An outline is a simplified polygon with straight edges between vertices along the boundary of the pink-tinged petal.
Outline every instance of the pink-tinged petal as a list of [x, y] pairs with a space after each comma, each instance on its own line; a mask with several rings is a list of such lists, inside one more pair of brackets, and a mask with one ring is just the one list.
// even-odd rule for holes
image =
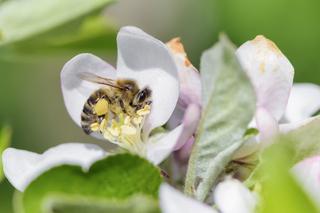
[[79, 54], [67, 62], [64, 66], [61, 72], [61, 85], [63, 97], [67, 110], [71, 117], [77, 125], [81, 126], [81, 114], [84, 105], [90, 95], [99, 88], [102, 86], [85, 80], [84, 81], [82, 76], [86, 73], [90, 73], [96, 75], [106, 78], [113, 79], [117, 76], [114, 68], [110, 65], [101, 59], [91, 54]]
[[3, 153], [2, 157], [4, 173], [6, 177], [9, 181], [17, 190], [22, 191], [35, 179], [40, 175], [54, 167], [61, 165], [76, 165], [82, 167], [83, 171], [87, 171], [93, 163], [100, 159], [104, 158], [108, 154], [98, 146], [92, 144], [70, 143], [65, 143], [51, 148], [46, 151], [42, 154], [39, 154], [27, 151], [11, 148], [6, 149]]
[[236, 153], [234, 154], [233, 159], [238, 159], [245, 158], [250, 155], [264, 148], [270, 144], [266, 143], [270, 141], [267, 139], [269, 139], [279, 133], [279, 128], [278, 123], [271, 113], [269, 113], [266, 109], [262, 108], [257, 108], [256, 111], [255, 116], [255, 120], [252, 121], [249, 126], [252, 128], [257, 128], [259, 132], [257, 136], [254, 136], [246, 141], [244, 143]]
[[271, 113], [265, 109], [263, 108], [258, 108], [256, 111], [255, 117], [257, 125], [257, 127], [259, 131], [258, 140], [262, 142], [267, 140], [268, 139], [269, 139], [279, 133], [279, 129], [277, 120], [273, 117]]
[[189, 158], [191, 154], [192, 148], [195, 140], [196, 139], [192, 136], [180, 149], [174, 152], [174, 156], [175, 160], [180, 164], [178, 165], [186, 165], [188, 162]]
[[160, 164], [163, 160], [169, 156], [174, 150], [174, 149], [178, 142], [180, 136], [183, 130], [183, 125], [181, 125], [168, 132], [164, 133], [159, 133], [153, 136], [151, 136], [147, 142], [146, 147], [146, 158], [150, 161], [156, 165]]
[[181, 148], [194, 134], [196, 132], [201, 115], [201, 110], [199, 105], [194, 104], [190, 104], [187, 108], [184, 115], [182, 122], [183, 129], [182, 130], [181, 134], [175, 147], [175, 150], [177, 150]]
[[220, 211], [220, 212], [225, 213], [253, 213], [256, 207], [257, 201], [257, 197], [239, 181], [235, 179], [230, 179], [222, 182], [218, 184], [214, 192], [214, 199], [215, 203]]
[[145, 136], [154, 128], [161, 126], [167, 122], [175, 108], [179, 95], [179, 83], [176, 65], [172, 56], [165, 44], [135, 27], [122, 27], [117, 36], [118, 50], [118, 61], [117, 63], [118, 77], [129, 78], [136, 80], [140, 88], [149, 87], [152, 92], [152, 104], [151, 111], [145, 122], [144, 129]]
[[297, 179], [301, 184], [306, 191], [318, 206], [320, 207], [320, 156], [313, 156], [315, 157], [308, 158], [300, 162], [294, 166], [292, 170], [294, 174]]
[[261, 107], [269, 111], [274, 118], [278, 120], [282, 117], [285, 111], [291, 87], [292, 87], [294, 73], [294, 69], [289, 61], [272, 41], [269, 40], [262, 36], [258, 36], [253, 40], [249, 41], [240, 46], [236, 52], [241, 64], [248, 75], [253, 85], [257, 95], [257, 108]]
[[210, 207], [183, 194], [169, 185], [167, 184], [162, 184], [160, 187], [160, 204], [161, 212], [164, 213], [216, 213], [217, 211]]
[[317, 85], [309, 83], [297, 83], [299, 84], [294, 84], [290, 94], [288, 104], [285, 115], [285, 120], [289, 122], [296, 122], [301, 121], [308, 118], [316, 113], [320, 108], [320, 87]]
[[183, 108], [192, 103], [196, 104], [201, 105], [201, 83], [200, 74], [197, 69], [193, 66], [189, 60], [185, 51], [183, 45], [180, 40], [180, 38], [175, 38], [166, 43], [172, 53], [174, 57], [176, 64], [178, 68], [178, 73], [180, 84], [180, 91], [179, 100], [178, 104]]

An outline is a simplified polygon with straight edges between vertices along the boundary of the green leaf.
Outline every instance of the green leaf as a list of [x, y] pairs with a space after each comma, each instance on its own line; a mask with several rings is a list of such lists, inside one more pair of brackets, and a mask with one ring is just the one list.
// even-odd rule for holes
[[199, 200], [204, 200], [213, 186], [218, 176], [230, 160], [235, 151], [242, 145], [248, 124], [253, 117], [255, 106], [255, 94], [249, 80], [239, 64], [235, 54], [235, 49], [229, 40], [223, 36], [218, 43], [212, 48], [206, 51], [201, 58], [201, 67], [203, 99], [203, 110], [201, 119], [199, 125], [196, 139], [189, 162], [185, 188], [185, 192], [190, 195], [195, 197]]
[[[90, 16], [80, 20], [80, 22], [75, 24], [74, 22], [60, 27], [60, 29], [55, 29], [43, 34], [38, 35], [20, 42], [16, 42], [9, 45], [6, 45], [0, 48], [0, 57], [5, 60], [17, 62], [18, 61], [28, 61], [26, 62], [34, 61], [36, 62], [46, 60], [52, 60], [52, 56], [60, 56], [70, 57], [81, 52], [90, 52], [96, 54], [113, 54], [116, 49], [116, 30], [114, 26], [108, 22], [104, 16], [99, 15], [97, 16]], [[71, 24], [73, 27], [69, 28]]]
[[6, 44], [22, 40], [44, 32], [74, 20], [91, 12], [95, 11], [103, 7], [107, 4], [111, 2], [111, 0], [67, 0], [69, 1], [61, 0], [39, 0], [17, 1], [10, 0], [12, 1], [7, 1], [0, 4], [0, 45]]
[[43, 205], [48, 196], [63, 196], [67, 197], [78, 196], [83, 196], [89, 199], [108, 199], [116, 201], [119, 201], [127, 199], [133, 195], [138, 194], [150, 196], [153, 198], [157, 198], [158, 194], [158, 190], [161, 183], [161, 178], [159, 169], [155, 167], [145, 159], [129, 154], [119, 154], [117, 155], [113, 155], [95, 163], [87, 173], [83, 172], [80, 167], [66, 165], [54, 168], [43, 174], [30, 184], [23, 194], [22, 201], [22, 205], [25, 213], [40, 213]]
[[11, 139], [11, 128], [7, 127], [4, 127], [0, 132], [0, 181], [2, 181], [4, 177], [3, 171], [2, 160], [2, 152], [10, 145]]
[[320, 154], [320, 116], [317, 116], [310, 122], [306, 124], [301, 127], [294, 130], [288, 133], [287, 136], [292, 139], [295, 143], [292, 144], [294, 151], [294, 158], [295, 162], [297, 162], [311, 156], [318, 154]]
[[261, 201], [260, 212], [265, 213], [281, 213], [285, 212], [296, 213], [307, 212], [309, 213], [318, 212], [315, 206], [296, 181], [290, 172], [290, 170], [294, 164], [295, 147], [291, 146], [298, 141], [292, 141], [291, 139], [282, 137], [275, 141], [275, 144], [266, 150], [262, 155], [263, 162], [259, 169], [259, 179], [261, 182]]
[[[285, 134], [286, 138], [287, 138], [292, 140], [280, 140], [277, 138], [273, 138], [272, 141], [266, 142], [266, 144], [270, 144], [278, 142], [281, 143], [291, 143], [289, 144], [284, 144], [284, 146], [290, 146], [293, 153], [292, 159], [294, 164], [304, 159], [315, 155], [320, 154], [320, 116], [316, 116], [311, 121], [300, 127]], [[246, 181], [246, 186], [251, 187], [259, 181], [258, 172], [261, 166], [261, 159], [259, 163], [250, 176]]]
[[108, 212], [117, 213], [128, 213], [126, 212], [135, 213], [159, 213], [160, 211], [158, 207], [157, 202], [153, 199], [146, 196], [137, 195], [131, 197], [128, 199], [122, 201], [106, 200], [94, 200], [85, 198], [81, 198], [77, 197], [78, 198], [62, 197], [55, 197], [55, 196], [47, 198], [43, 206], [44, 207], [43, 212], [48, 213], [104, 213]]

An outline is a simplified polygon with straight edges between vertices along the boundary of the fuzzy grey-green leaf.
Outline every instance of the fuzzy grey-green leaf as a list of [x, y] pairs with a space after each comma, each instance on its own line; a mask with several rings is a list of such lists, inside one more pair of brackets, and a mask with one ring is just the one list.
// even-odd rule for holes
[[231, 42], [225, 37], [221, 37], [220, 41], [210, 49], [205, 51], [201, 59], [201, 70], [203, 110], [197, 133], [196, 139], [189, 162], [185, 188], [185, 192], [199, 200], [204, 200], [214, 185], [216, 179], [237, 149], [242, 145], [244, 138], [243, 138], [249, 123], [253, 117], [255, 109], [255, 94], [250, 82], [245, 73], [242, 69], [235, 55], [235, 49]]

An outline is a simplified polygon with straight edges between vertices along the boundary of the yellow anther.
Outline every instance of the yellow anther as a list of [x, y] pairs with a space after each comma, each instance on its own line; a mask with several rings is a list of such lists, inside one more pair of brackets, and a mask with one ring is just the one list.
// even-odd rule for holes
[[121, 133], [124, 135], [135, 135], [137, 133], [137, 129], [134, 127], [130, 125], [122, 125], [121, 128]]
[[106, 128], [107, 124], [107, 120], [105, 119], [103, 119], [100, 124], [99, 129], [100, 127], [100, 131], [104, 131]]
[[113, 128], [117, 126], [118, 124], [116, 120], [114, 119], [112, 119], [111, 122], [111, 127]]
[[94, 105], [93, 109], [94, 108], [95, 113], [99, 116], [106, 114], [108, 111], [108, 105], [109, 105], [107, 101], [108, 100], [102, 99], [101, 99]]
[[95, 132], [96, 131], [100, 130], [99, 129], [99, 123], [93, 123], [90, 125], [90, 129]]
[[137, 111], [137, 113], [139, 116], [143, 116], [149, 114], [151, 109], [150, 105], [145, 105], [144, 108], [141, 109]]
[[132, 119], [132, 120], [135, 125], [137, 125], [141, 124], [141, 123], [143, 119], [143, 117], [141, 116], [139, 116]]
[[120, 131], [118, 127], [113, 127], [115, 128], [108, 128], [109, 131], [112, 136], [117, 137], [120, 135]]
[[124, 124], [130, 124], [131, 122], [131, 118], [128, 116], [126, 116], [124, 120]]

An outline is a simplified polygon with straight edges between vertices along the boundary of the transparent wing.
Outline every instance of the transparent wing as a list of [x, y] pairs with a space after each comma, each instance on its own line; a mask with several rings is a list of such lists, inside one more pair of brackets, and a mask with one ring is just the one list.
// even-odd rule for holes
[[84, 72], [80, 74], [80, 78], [83, 80], [88, 81], [94, 83], [96, 83], [109, 86], [120, 89], [125, 89], [117, 84], [115, 80], [104, 78], [103, 77], [90, 73]]

